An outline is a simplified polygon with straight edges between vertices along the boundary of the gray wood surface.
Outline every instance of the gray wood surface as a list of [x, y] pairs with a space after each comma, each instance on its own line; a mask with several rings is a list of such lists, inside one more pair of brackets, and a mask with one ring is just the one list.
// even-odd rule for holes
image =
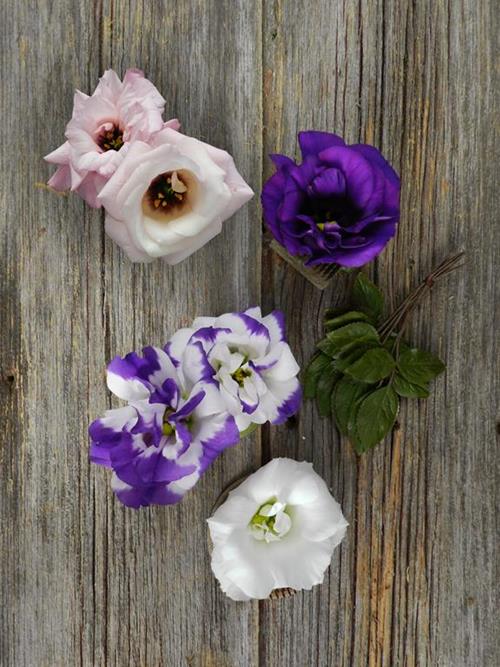
[[[498, 54], [499, 12], [494, 0], [319, 0], [304, 2], [269, 0], [97, 0], [93, 2], [6, 0], [0, 6], [1, 42], [0, 447], [0, 664], [11, 667], [83, 665], [225, 667], [306, 667], [379, 665], [496, 667], [500, 662], [498, 639], [498, 465], [495, 430], [498, 311], [495, 307], [499, 220]], [[212, 314], [257, 304], [286, 311], [290, 342], [300, 361], [306, 362], [320, 333], [323, 309], [346, 298], [345, 277], [321, 294], [268, 249], [262, 230], [258, 195], [227, 224], [219, 237], [178, 267], [132, 265], [104, 234], [101, 213], [90, 210], [77, 197], [57, 196], [42, 187], [51, 170], [40, 158], [61, 143], [76, 87], [90, 93], [103, 70], [113, 66], [121, 75], [129, 65], [143, 68], [167, 99], [166, 115], [179, 117], [186, 132], [232, 151], [240, 170], [258, 194], [271, 169], [268, 152], [297, 153], [296, 131], [310, 128], [337, 131], [350, 142], [365, 141], [379, 146], [403, 176], [402, 217], [398, 236], [370, 270], [395, 303], [439, 259], [458, 248], [467, 250], [467, 269], [445, 280], [412, 318], [413, 340], [443, 356], [449, 366], [427, 401], [403, 403], [399, 428], [385, 444], [359, 459], [307, 402], [293, 424], [269, 428], [224, 454], [180, 506], [133, 511], [122, 507], [111, 495], [107, 471], [88, 464], [87, 426], [111, 403], [104, 381], [105, 363], [115, 354], [161, 342], [197, 314]], [[224, 598], [210, 572], [205, 521], [220, 490], [234, 478], [278, 454], [312, 461], [342, 505], [351, 526], [322, 587], [276, 602], [238, 604]]]

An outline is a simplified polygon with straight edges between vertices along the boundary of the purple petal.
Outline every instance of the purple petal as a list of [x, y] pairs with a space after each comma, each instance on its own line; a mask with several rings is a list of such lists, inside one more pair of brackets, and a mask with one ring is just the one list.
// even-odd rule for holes
[[302, 388], [297, 380], [297, 387], [293, 393], [282, 404], [278, 406], [278, 416], [273, 420], [272, 424], [281, 424], [299, 411], [302, 399]]
[[89, 457], [91, 462], [100, 465], [110, 468], [112, 466], [111, 461], [110, 455], [110, 451], [108, 447], [104, 447], [93, 443], [90, 447], [90, 452]]
[[298, 140], [303, 158], [304, 159], [309, 155], [317, 155], [322, 151], [333, 146], [345, 146], [345, 143], [342, 138], [334, 134], [320, 131], [304, 131], [298, 133]]
[[157, 388], [151, 395], [149, 401], [151, 403], [160, 403], [176, 409], [179, 400], [180, 392], [176, 383], [172, 378], [167, 378], [162, 385], [161, 388]]
[[189, 342], [183, 354], [182, 366], [185, 376], [193, 385], [201, 381], [206, 381], [213, 377], [215, 371], [209, 362], [203, 346], [200, 341]]
[[310, 187], [312, 193], [317, 196], [322, 198], [339, 197], [345, 196], [346, 190], [346, 181], [342, 172], [334, 168], [330, 168], [324, 170], [315, 178]]
[[384, 181], [382, 176], [361, 154], [346, 147], [334, 147], [324, 151], [319, 155], [322, 161], [342, 171], [346, 181], [346, 192], [351, 201], [360, 212], [371, 212], [377, 209], [382, 201], [384, 190]]
[[277, 169], [287, 169], [296, 166], [294, 161], [288, 157], [280, 154], [270, 154], [270, 158]]
[[205, 391], [202, 390], [194, 395], [176, 412], [170, 416], [169, 420], [173, 423], [186, 418], [191, 414], [203, 399], [205, 396]]
[[207, 468], [223, 450], [238, 443], [240, 439], [240, 434], [233, 416], [225, 415], [210, 420], [209, 424], [205, 425], [200, 435], [203, 447], [203, 453], [200, 463], [200, 473], [203, 473]]

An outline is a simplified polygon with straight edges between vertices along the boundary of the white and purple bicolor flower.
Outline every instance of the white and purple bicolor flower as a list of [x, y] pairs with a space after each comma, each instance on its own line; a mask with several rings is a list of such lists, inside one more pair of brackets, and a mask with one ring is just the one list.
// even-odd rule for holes
[[260, 308], [256, 307], [241, 313], [229, 313], [216, 317], [197, 317], [189, 328], [179, 329], [165, 348], [176, 365], [180, 377], [187, 379], [200, 374], [207, 377], [212, 369], [211, 377], [218, 385], [227, 410], [235, 419], [241, 433], [252, 425], [268, 422], [278, 425], [297, 412], [301, 401], [301, 388], [297, 377], [299, 367], [285, 339], [283, 314], [277, 310], [263, 318]]
[[93, 422], [89, 430], [91, 441], [90, 459], [96, 463], [113, 469], [112, 487], [116, 495], [125, 505], [136, 508], [153, 504], [173, 504], [181, 500], [184, 495], [197, 481], [209, 465], [225, 448], [239, 442], [239, 432], [234, 419], [227, 411], [211, 368], [197, 360], [196, 366], [183, 372], [182, 379], [173, 361], [164, 350], [148, 347], [143, 350], [143, 358], [132, 352], [124, 358], [117, 357], [108, 365], [107, 380], [109, 389], [118, 397], [128, 402], [128, 406], [107, 411], [104, 417]]

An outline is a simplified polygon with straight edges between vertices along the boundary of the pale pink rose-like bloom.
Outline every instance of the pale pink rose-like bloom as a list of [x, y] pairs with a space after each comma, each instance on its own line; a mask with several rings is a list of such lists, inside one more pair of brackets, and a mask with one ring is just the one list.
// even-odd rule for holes
[[162, 116], [165, 100], [153, 84], [137, 69], [128, 69], [122, 82], [113, 70], [106, 70], [93, 94], [89, 96], [79, 91], [75, 92], [72, 118], [66, 128], [65, 134], [67, 141], [57, 149], [45, 157], [46, 161], [58, 165], [58, 169], [47, 183], [57, 191], [74, 190], [91, 206], [97, 208], [101, 206], [97, 196], [124, 158], [132, 142], [137, 140], [148, 142], [154, 134], [164, 127], [180, 128], [176, 119], [164, 123]]
[[200, 248], [220, 232], [224, 221], [232, 215], [254, 194], [236, 169], [233, 159], [227, 152], [180, 133], [173, 129], [167, 128], [154, 135], [150, 142], [134, 141], [114, 174], [99, 194], [98, 199], [106, 210], [105, 230], [124, 250], [132, 261], [147, 262], [161, 256], [169, 265], [178, 263]]

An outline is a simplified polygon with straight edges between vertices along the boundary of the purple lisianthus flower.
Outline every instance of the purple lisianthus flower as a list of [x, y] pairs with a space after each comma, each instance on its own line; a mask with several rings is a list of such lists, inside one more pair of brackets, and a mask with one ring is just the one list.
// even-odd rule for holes
[[277, 171], [263, 186], [262, 201], [265, 222], [275, 238], [290, 254], [303, 257], [306, 265], [335, 264], [350, 267], [358, 267], [374, 259], [395, 234], [399, 216], [400, 181], [397, 174], [376, 148], [364, 144], [346, 145], [342, 139], [334, 134], [314, 131], [300, 132], [298, 138], [302, 154], [302, 163], [298, 164], [284, 155], [271, 155]]
[[107, 411], [103, 417], [93, 422], [89, 430], [91, 441], [90, 457], [93, 462], [113, 469], [112, 487], [116, 495], [125, 505], [136, 508], [153, 504], [172, 504], [178, 502], [193, 485], [222, 450], [239, 442], [239, 433], [234, 418], [229, 414], [222, 399], [216, 382], [212, 378], [212, 369], [200, 358], [203, 354], [201, 348], [193, 352], [193, 362], [197, 365], [181, 379], [175, 365], [167, 353], [161, 349], [150, 347], [144, 349], [142, 358], [133, 352], [124, 358], [117, 357], [109, 364], [107, 374], [108, 387], [118, 397], [128, 402], [128, 406]]
[[178, 330], [166, 348], [177, 366], [180, 377], [189, 383], [192, 374], [210, 376], [217, 384], [227, 410], [235, 419], [239, 430], [243, 432], [253, 424], [262, 424], [269, 421], [274, 424], [280, 424], [298, 411], [301, 401], [301, 388], [297, 377], [299, 367], [285, 339], [283, 314], [276, 310], [263, 318], [260, 308], [256, 307], [241, 313], [227, 313], [217, 317], [200, 317], [195, 319], [190, 328]]

